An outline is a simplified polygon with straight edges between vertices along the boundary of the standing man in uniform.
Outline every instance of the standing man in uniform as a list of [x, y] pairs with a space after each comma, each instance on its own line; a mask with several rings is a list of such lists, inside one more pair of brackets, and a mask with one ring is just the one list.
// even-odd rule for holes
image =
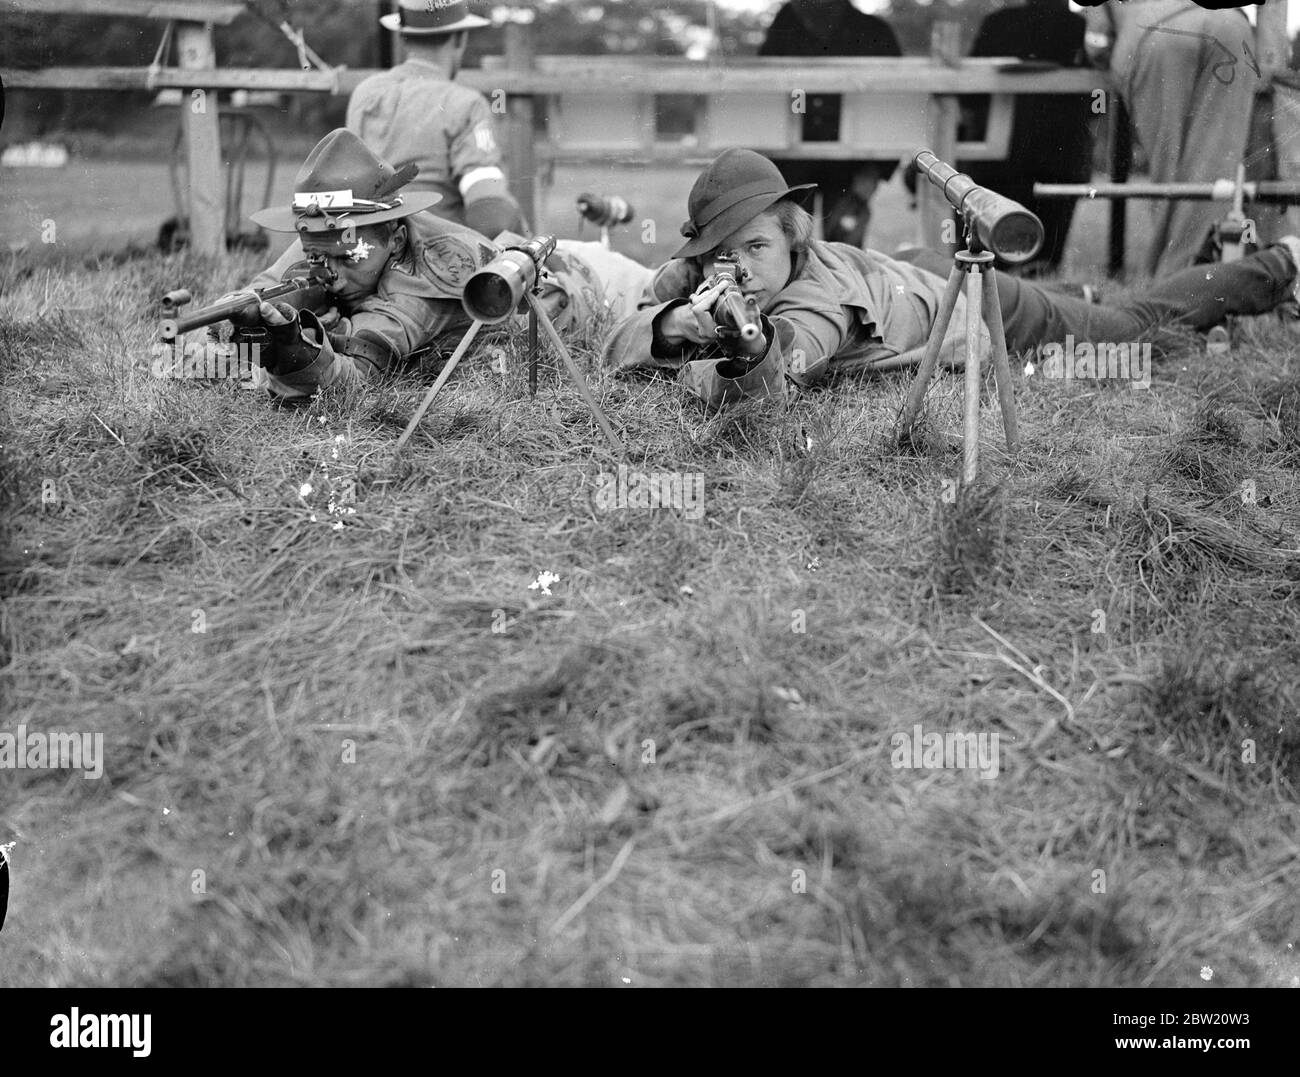
[[464, 0], [401, 0], [399, 11], [380, 17], [384, 28], [401, 32], [407, 59], [397, 67], [364, 80], [351, 95], [345, 124], [379, 156], [399, 168], [411, 162], [420, 170], [413, 189], [439, 193], [438, 215], [491, 237], [504, 230], [526, 232], [520, 206], [509, 192], [489, 106], [482, 95], [455, 82], [471, 30], [490, 25], [489, 20], [470, 14]]

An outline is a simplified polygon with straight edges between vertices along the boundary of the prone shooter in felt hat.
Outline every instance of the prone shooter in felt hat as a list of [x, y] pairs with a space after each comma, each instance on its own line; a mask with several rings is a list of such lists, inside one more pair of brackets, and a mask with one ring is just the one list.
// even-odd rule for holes
[[[253, 221], [273, 231], [297, 233], [297, 238], [272, 266], [251, 282], [253, 287], [268, 287], [302, 272], [305, 261], [327, 266], [334, 278], [325, 288], [324, 309], [298, 309], [290, 302], [263, 303], [254, 312], [233, 316], [237, 337], [265, 328], [270, 337], [259, 353], [273, 394], [283, 399], [307, 398], [323, 388], [362, 380], [390, 368], [445, 335], [462, 332], [470, 323], [460, 300], [465, 280], [501, 253], [496, 241], [428, 212], [439, 200], [437, 193], [405, 191], [416, 166], [394, 169], [345, 128], [329, 132], [308, 156], [295, 178], [293, 202], [253, 213]], [[559, 326], [588, 324], [606, 306], [619, 314], [631, 309], [650, 277], [650, 270], [597, 244], [561, 240], [546, 266], [548, 273], [539, 299]], [[523, 238], [504, 232], [498, 239], [510, 244]], [[286, 298], [311, 302], [309, 291]]]
[[[671, 373], [708, 405], [807, 388], [834, 373], [890, 370], [919, 364], [942, 301], [952, 256], [914, 248], [890, 256], [844, 244], [813, 239], [812, 219], [797, 200], [806, 187], [788, 187], [773, 162], [749, 149], [724, 150], [698, 177], [688, 197], [688, 219], [681, 230], [687, 242], [655, 273], [647, 301], [615, 327], [605, 345], [604, 362], [622, 373]], [[1168, 276], [1122, 304], [1104, 307], [1008, 274], [999, 276], [999, 301], [1009, 351], [1029, 351], [1054, 342], [1140, 341], [1162, 323], [1175, 322], [1193, 329], [1207, 329], [1230, 315], [1269, 312], [1297, 291], [1300, 239], [1290, 237], [1234, 263], [1197, 267]], [[754, 311], [757, 345], [750, 347], [725, 323], [736, 320], [724, 303], [734, 290]], [[939, 360], [958, 366], [964, 353], [965, 300], [962, 296], [944, 341]], [[987, 356], [990, 344], [985, 330], [981, 344]]]

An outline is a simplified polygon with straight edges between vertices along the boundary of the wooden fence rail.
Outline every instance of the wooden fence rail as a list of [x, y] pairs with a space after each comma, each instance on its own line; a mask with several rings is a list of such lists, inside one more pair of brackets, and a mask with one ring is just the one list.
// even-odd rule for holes
[[[507, 56], [485, 58], [483, 68], [462, 71], [458, 81], [485, 94], [510, 125], [507, 141], [511, 182], [529, 220], [537, 222], [535, 186], [538, 161], [682, 161], [711, 157], [726, 146], [743, 145], [786, 159], [897, 160], [925, 145], [945, 160], [1005, 159], [1017, 95], [1109, 92], [1105, 74], [1085, 69], [1020, 74], [999, 70], [1013, 59], [956, 59], [951, 23], [937, 27], [933, 57], [804, 60], [761, 58], [700, 63], [670, 58], [565, 56], [535, 56], [530, 31], [514, 23], [507, 27]], [[212, 26], [237, 17], [241, 5], [200, 0], [6, 0], [19, 10], [143, 15], [173, 21], [178, 29], [179, 67], [53, 67], [0, 73], [7, 88], [106, 91], [177, 89], [205, 91], [203, 109], [184, 108], [192, 243], [197, 250], [214, 253], [223, 249], [225, 229], [217, 91], [233, 90], [349, 94], [372, 70], [268, 70], [216, 66]], [[827, 142], [802, 140], [801, 112], [808, 94], [833, 93], [842, 97], [839, 139]], [[654, 121], [657, 95], [685, 95], [694, 99], [695, 129], [692, 139], [661, 140]], [[977, 141], [957, 141], [960, 94], [990, 94], [988, 125]], [[937, 191], [923, 183], [918, 193], [922, 235], [932, 246], [945, 247], [941, 229], [950, 212]], [[546, 98], [548, 123], [544, 136], [534, 131], [534, 101]]]

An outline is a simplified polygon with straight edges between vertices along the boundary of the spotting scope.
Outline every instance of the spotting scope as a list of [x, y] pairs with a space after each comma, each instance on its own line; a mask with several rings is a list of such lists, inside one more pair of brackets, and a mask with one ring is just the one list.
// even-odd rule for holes
[[599, 226], [609, 227], [627, 223], [633, 218], [635, 210], [625, 199], [615, 195], [604, 197], [584, 192], [577, 200], [577, 208], [584, 218]]
[[949, 203], [962, 217], [973, 243], [991, 252], [1006, 263], [1017, 264], [1030, 260], [1041, 247], [1044, 233], [1042, 224], [1037, 216], [1018, 203], [990, 189], [977, 185], [970, 176], [958, 172], [928, 150], [920, 150], [914, 156], [913, 163], [923, 176], [942, 192]]
[[518, 309], [526, 294], [533, 288], [545, 262], [556, 249], [556, 236], [544, 234], [522, 244], [505, 248], [492, 262], [472, 275], [466, 283], [462, 295], [463, 308], [470, 317], [489, 325], [502, 322]]

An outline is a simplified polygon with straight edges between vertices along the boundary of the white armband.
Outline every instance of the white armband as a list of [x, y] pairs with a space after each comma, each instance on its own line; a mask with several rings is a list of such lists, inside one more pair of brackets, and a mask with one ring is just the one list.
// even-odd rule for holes
[[482, 166], [468, 170], [458, 182], [458, 187], [463, 199], [471, 187], [486, 180], [498, 180], [504, 183], [505, 179], [504, 174], [498, 166]]

